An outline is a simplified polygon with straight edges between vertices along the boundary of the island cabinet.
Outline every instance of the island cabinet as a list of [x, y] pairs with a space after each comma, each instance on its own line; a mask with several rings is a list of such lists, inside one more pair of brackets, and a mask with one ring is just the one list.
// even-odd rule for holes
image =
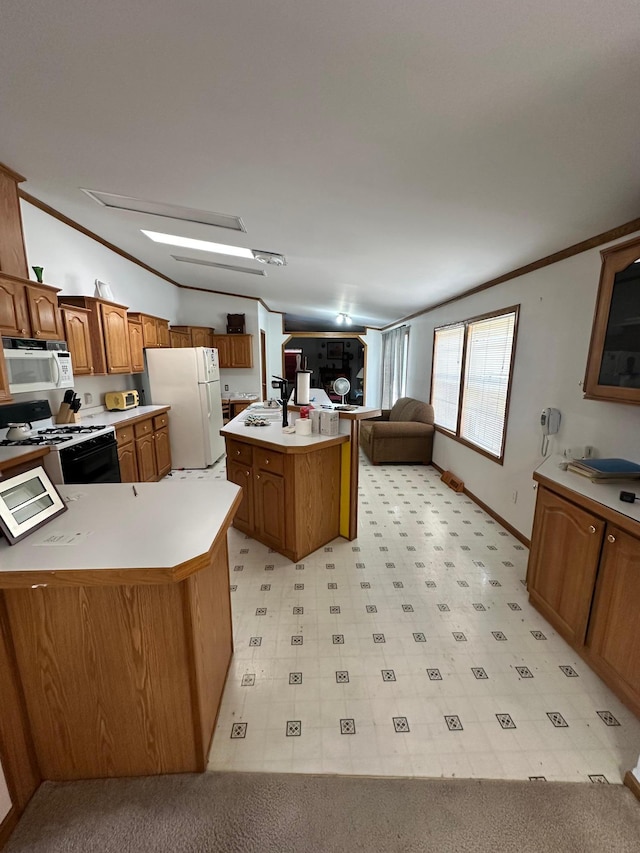
[[225, 335], [213, 335], [213, 339], [212, 346], [218, 350], [219, 366], [222, 368], [251, 368], [253, 365], [253, 359], [252, 344], [253, 336], [248, 334], [227, 334]]
[[66, 780], [204, 771], [233, 649], [227, 542], [227, 531], [239, 499], [238, 488], [227, 482], [140, 484], [135, 492], [125, 484], [109, 484], [60, 487], [64, 498], [70, 496], [69, 511], [33, 535], [40, 539], [74, 530], [91, 530], [91, 544], [77, 548], [33, 548], [29, 541], [10, 547], [0, 541], [0, 753], [10, 789], [20, 810], [40, 780]]
[[88, 319], [94, 374], [131, 374], [131, 362], [127, 308], [121, 305], [93, 297], [83, 296], [64, 296], [58, 298], [60, 302], [73, 307], [81, 307], [89, 310]]
[[[637, 621], [640, 610], [640, 522], [626, 516], [588, 496], [547, 479], [536, 474], [539, 483], [527, 579], [530, 601], [565, 639], [636, 714], [640, 715], [640, 635], [637, 629]], [[588, 484], [591, 488], [606, 490], [608, 486]]]
[[155, 482], [166, 476], [171, 469], [171, 457], [168, 413], [166, 411], [155, 415], [136, 419], [116, 427], [116, 436], [121, 479], [122, 482]]
[[242, 502], [234, 520], [234, 526], [294, 561], [298, 560], [330, 541], [339, 535], [341, 452], [339, 445], [313, 445], [287, 452], [227, 437], [227, 479], [243, 488]]

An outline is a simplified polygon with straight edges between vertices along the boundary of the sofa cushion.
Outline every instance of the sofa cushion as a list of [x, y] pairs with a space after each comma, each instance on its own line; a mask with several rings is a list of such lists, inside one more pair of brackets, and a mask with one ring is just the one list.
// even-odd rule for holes
[[430, 404], [408, 397], [404, 397], [398, 399], [390, 411], [389, 421], [419, 422], [429, 424], [433, 424], [434, 419], [433, 408]]

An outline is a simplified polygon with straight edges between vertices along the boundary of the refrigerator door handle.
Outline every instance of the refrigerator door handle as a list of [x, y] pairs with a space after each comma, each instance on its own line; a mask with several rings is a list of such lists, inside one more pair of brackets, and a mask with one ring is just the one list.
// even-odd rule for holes
[[211, 390], [210, 383], [206, 383], [207, 405], [207, 416], [210, 422], [212, 413], [212, 409]]

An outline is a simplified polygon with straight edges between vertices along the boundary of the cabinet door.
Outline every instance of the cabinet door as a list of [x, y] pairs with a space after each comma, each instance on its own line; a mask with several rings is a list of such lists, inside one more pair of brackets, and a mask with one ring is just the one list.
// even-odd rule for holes
[[138, 469], [139, 481], [144, 482], [152, 482], [156, 480], [157, 476], [155, 456], [155, 443], [153, 437], [153, 433], [151, 433], [135, 440]]
[[154, 434], [156, 465], [157, 474], [160, 478], [166, 476], [171, 469], [171, 457], [169, 431], [168, 427], [158, 430]]
[[135, 446], [133, 441], [118, 448], [118, 456], [120, 468], [121, 482], [126, 483], [132, 483], [139, 482]]
[[144, 315], [142, 315], [142, 326], [144, 347], [158, 347], [157, 323], [156, 318]]
[[0, 269], [8, 274], [27, 279], [28, 275], [26, 254], [24, 244], [18, 184], [24, 181], [23, 177], [0, 165], [0, 220], [3, 224], [0, 228]]
[[584, 642], [605, 525], [602, 520], [540, 486], [538, 493], [527, 579], [530, 598], [565, 639], [580, 647]]
[[168, 321], [159, 319], [157, 321], [157, 332], [158, 346], [163, 347], [170, 347], [169, 330], [169, 325]]
[[254, 529], [254, 493], [251, 467], [245, 464], [227, 459], [227, 479], [232, 482], [242, 487], [242, 500], [233, 522], [234, 526], [241, 530], [248, 533], [252, 533]]
[[228, 368], [232, 366], [229, 342], [228, 340], [229, 336], [223, 335], [213, 335], [212, 340], [212, 346], [218, 350], [219, 368]]
[[0, 333], [5, 336], [16, 337], [28, 337], [30, 333], [30, 327], [25, 287], [24, 285], [0, 276]]
[[107, 367], [107, 373], [131, 373], [128, 324], [126, 309], [101, 302], [100, 307], [102, 319]]
[[143, 334], [143, 329], [142, 324], [134, 322], [128, 321], [128, 326], [131, 361], [131, 372], [144, 372]]
[[255, 525], [258, 535], [266, 542], [277, 548], [286, 547], [285, 534], [285, 482], [283, 477], [259, 470], [255, 472], [254, 481], [255, 497], [254, 501], [255, 511]]
[[31, 285], [27, 285], [26, 290], [31, 326], [31, 331], [34, 338], [41, 338], [47, 340], [63, 340], [61, 317], [58, 307], [57, 291]]
[[89, 311], [62, 306], [61, 311], [65, 339], [72, 358], [73, 375], [91, 375], [93, 371], [93, 364], [89, 326]]
[[253, 366], [252, 351], [252, 335], [229, 335], [228, 339], [230, 350], [230, 362], [232, 367], [245, 368], [250, 368]]
[[211, 339], [209, 330], [205, 328], [193, 327], [191, 330], [191, 345], [195, 347], [207, 347], [211, 346]]
[[638, 630], [638, 615], [640, 611], [640, 540], [612, 526], [607, 526], [605, 540], [587, 641], [592, 654], [604, 668], [614, 687], [618, 687], [625, 697], [635, 705], [636, 712], [640, 705], [640, 634]]

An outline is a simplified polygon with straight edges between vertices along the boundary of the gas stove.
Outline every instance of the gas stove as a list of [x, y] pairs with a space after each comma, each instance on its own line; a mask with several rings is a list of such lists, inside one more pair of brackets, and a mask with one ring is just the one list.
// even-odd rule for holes
[[[7, 405], [0, 410], [0, 447], [41, 446], [48, 447], [50, 452], [43, 460], [43, 464], [53, 482], [57, 484], [66, 483], [120, 482], [115, 431], [113, 426], [93, 424], [58, 425], [53, 422], [48, 401], [35, 401], [30, 403]], [[31, 424], [31, 436], [13, 440], [6, 438], [10, 422]]]

